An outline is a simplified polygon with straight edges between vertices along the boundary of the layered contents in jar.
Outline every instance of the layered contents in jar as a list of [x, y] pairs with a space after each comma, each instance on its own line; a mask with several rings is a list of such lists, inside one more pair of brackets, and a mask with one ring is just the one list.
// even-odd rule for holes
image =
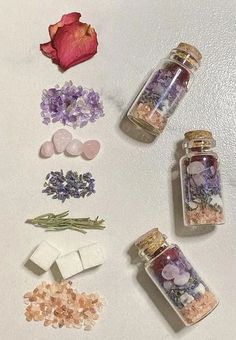
[[197, 155], [190, 158], [184, 158], [182, 165], [182, 176], [184, 216], [185, 225], [211, 225], [224, 223], [224, 221], [221, 181], [220, 176], [218, 159], [213, 155], [205, 155]]
[[162, 132], [166, 125], [168, 119], [173, 113], [182, 98], [186, 92], [190, 77], [189, 72], [184, 68], [174, 63], [169, 62], [156, 72], [154, 74], [145, 87], [137, 101], [136, 105], [131, 110], [133, 111], [128, 114], [137, 120], [152, 126], [157, 132]]
[[208, 314], [217, 306], [218, 302], [215, 296], [193, 268], [177, 245], [169, 247], [151, 262], [147, 270], [149, 274], [174, 307], [175, 307], [182, 317], [186, 325], [190, 325], [196, 323]]

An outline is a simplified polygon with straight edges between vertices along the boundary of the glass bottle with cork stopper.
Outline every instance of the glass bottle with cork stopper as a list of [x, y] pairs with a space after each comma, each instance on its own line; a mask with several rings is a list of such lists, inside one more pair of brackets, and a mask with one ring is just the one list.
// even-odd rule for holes
[[176, 48], [172, 49], [167, 58], [161, 61], [157, 68], [155, 69], [132, 105], [127, 114], [128, 118], [137, 125], [147, 130], [150, 134], [157, 135], [161, 133], [166, 126], [168, 118], [173, 114], [179, 103], [189, 89], [194, 77], [194, 72], [199, 68], [202, 57], [201, 53], [192, 45], [185, 43], [180, 43]]
[[185, 149], [185, 155], [180, 160], [180, 167], [183, 211], [184, 223], [185, 226], [200, 225], [215, 225], [224, 223], [224, 216], [222, 196], [222, 190], [221, 179], [219, 169], [219, 159], [216, 153], [211, 150], [216, 144], [210, 131], [200, 130], [186, 132], [183, 144], [183, 149]]
[[135, 246], [139, 249], [139, 255], [145, 262], [145, 270], [151, 279], [163, 295], [186, 326], [192, 325], [206, 317], [218, 304], [218, 300], [187, 259], [179, 247], [174, 244], [169, 244], [166, 240], [167, 237], [160, 232], [156, 227], [143, 235], [135, 242]]

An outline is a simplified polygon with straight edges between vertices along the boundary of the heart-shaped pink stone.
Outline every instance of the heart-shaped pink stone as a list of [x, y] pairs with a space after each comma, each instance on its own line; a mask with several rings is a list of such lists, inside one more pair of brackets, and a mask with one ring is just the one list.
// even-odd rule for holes
[[87, 140], [83, 145], [83, 154], [87, 159], [91, 160], [96, 157], [100, 149], [100, 143], [96, 140]]
[[168, 264], [163, 268], [162, 273], [163, 278], [167, 280], [171, 280], [175, 278], [178, 274], [179, 276], [179, 269], [176, 265], [172, 264]]
[[44, 158], [49, 158], [53, 155], [54, 151], [54, 146], [52, 142], [51, 141], [47, 141], [43, 143], [40, 150], [40, 155]]
[[205, 168], [203, 164], [201, 162], [197, 161], [193, 161], [193, 162], [189, 164], [187, 168], [187, 172], [192, 175], [196, 174], [200, 174], [200, 173], [204, 172]]
[[68, 131], [64, 129], [59, 129], [54, 133], [53, 138], [52, 138], [55, 149], [57, 153], [61, 153], [65, 151], [67, 145], [71, 142], [72, 138], [72, 134]]
[[73, 156], [78, 156], [82, 153], [83, 147], [83, 143], [77, 139], [73, 139], [67, 146], [65, 151], [70, 155]]
[[189, 280], [190, 278], [190, 273], [188, 272], [184, 272], [184, 273], [177, 275], [174, 279], [174, 283], [179, 286], [185, 285]]

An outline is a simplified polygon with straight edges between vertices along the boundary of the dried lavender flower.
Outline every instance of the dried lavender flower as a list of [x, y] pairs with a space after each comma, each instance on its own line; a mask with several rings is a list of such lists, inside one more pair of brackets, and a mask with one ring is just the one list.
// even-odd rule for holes
[[58, 199], [62, 201], [62, 203], [67, 199], [72, 197], [77, 198], [89, 196], [95, 192], [95, 180], [89, 172], [79, 175], [76, 171], [74, 172], [70, 170], [64, 176], [63, 170], [59, 171], [51, 171], [46, 177], [44, 185], [45, 189], [42, 190], [42, 192], [52, 196], [53, 199]]
[[101, 100], [99, 94], [92, 89], [85, 88], [81, 86], [75, 86], [71, 81], [67, 82], [61, 87], [57, 85], [53, 88], [47, 89], [49, 90], [44, 89], [42, 95], [41, 110], [42, 108], [41, 115], [43, 118], [43, 123], [48, 124], [51, 122], [54, 123], [60, 121], [64, 125], [68, 125], [74, 127], [83, 127], [89, 122], [95, 122], [99, 118], [104, 116], [103, 105]]

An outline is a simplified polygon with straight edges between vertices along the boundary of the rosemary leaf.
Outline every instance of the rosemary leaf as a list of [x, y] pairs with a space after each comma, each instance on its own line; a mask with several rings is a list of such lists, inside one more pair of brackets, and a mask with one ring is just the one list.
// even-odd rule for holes
[[58, 231], [68, 229], [74, 230], [78, 231], [82, 233], [86, 233], [85, 229], [94, 229], [101, 230], [105, 228], [104, 224], [105, 220], [101, 219], [97, 216], [93, 221], [90, 217], [84, 218], [68, 218], [69, 211], [65, 211], [65, 212], [58, 214], [49, 213], [41, 215], [33, 219], [27, 219], [25, 223], [32, 224], [36, 226], [36, 227], [40, 227], [46, 229], [46, 231]]

